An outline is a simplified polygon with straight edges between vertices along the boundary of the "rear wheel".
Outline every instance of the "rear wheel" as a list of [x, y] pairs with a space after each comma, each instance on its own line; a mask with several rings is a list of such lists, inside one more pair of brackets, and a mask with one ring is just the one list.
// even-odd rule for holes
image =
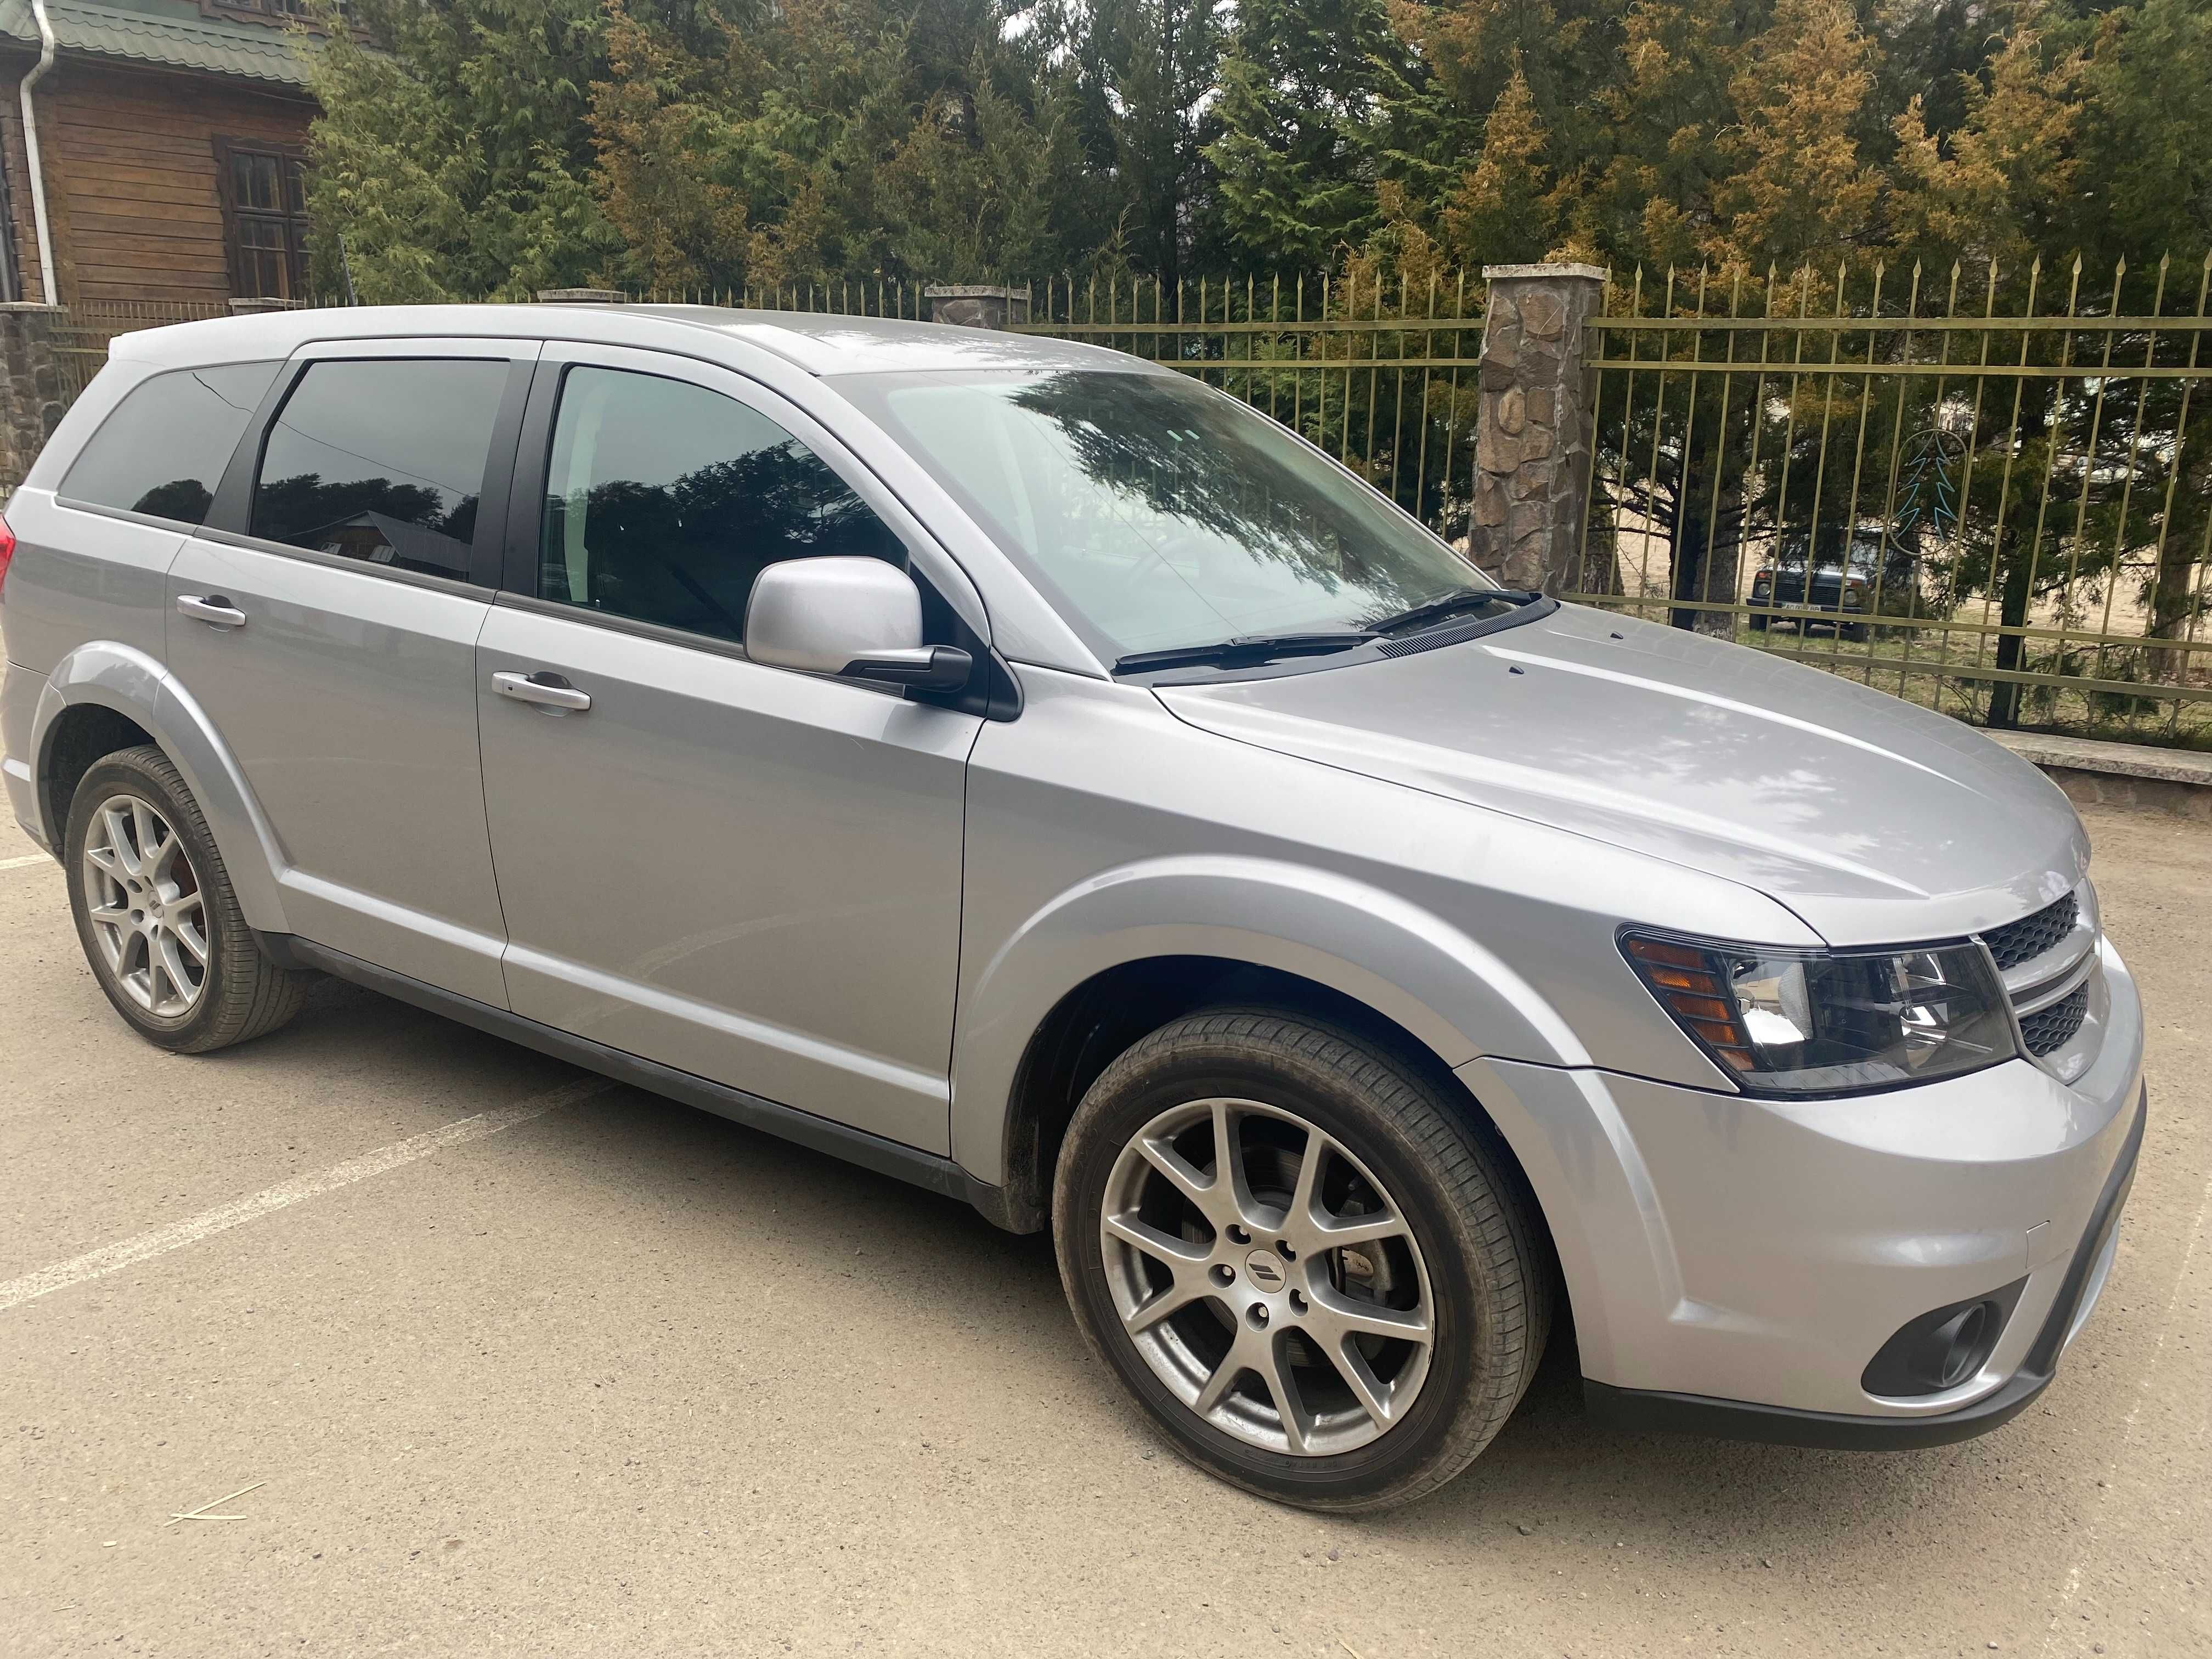
[[1119, 1058], [1086, 1093], [1064, 1143], [1054, 1193], [1054, 1228], [1063, 1280], [1081, 1328], [1176, 1449], [1211, 1473], [1260, 1494], [1309, 1508], [1347, 1511], [1382, 1509], [1422, 1496], [1459, 1473], [1502, 1428], [1533, 1375], [1549, 1327], [1550, 1284], [1528, 1214], [1504, 1172], [1437, 1090], [1382, 1051], [1345, 1032], [1257, 1009], [1196, 1015], [1165, 1026]]
[[95, 977], [116, 1010], [148, 1041], [178, 1052], [206, 1052], [263, 1035], [293, 1017], [310, 976], [281, 968], [264, 954], [246, 922], [198, 803], [167, 756], [148, 745], [110, 755], [88, 769], [70, 803], [64, 855], [70, 901], [80, 939]]

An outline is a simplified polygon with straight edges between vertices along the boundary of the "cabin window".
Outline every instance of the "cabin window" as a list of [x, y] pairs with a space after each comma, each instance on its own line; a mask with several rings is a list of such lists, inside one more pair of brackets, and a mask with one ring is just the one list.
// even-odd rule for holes
[[216, 141], [234, 297], [304, 301], [307, 296], [307, 240], [309, 224], [305, 204], [304, 158], [296, 149], [239, 140]]

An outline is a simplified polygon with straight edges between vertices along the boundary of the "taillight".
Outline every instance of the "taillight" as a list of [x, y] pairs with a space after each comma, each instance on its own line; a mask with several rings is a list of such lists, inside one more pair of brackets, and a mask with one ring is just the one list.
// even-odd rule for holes
[[15, 550], [15, 537], [3, 519], [0, 517], [0, 598], [4, 598], [4, 590], [7, 574]]

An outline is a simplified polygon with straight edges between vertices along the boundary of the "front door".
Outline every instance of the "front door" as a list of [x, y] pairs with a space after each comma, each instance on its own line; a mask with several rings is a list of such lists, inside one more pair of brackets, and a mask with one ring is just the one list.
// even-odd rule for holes
[[802, 414], [736, 374], [655, 354], [555, 346], [540, 371], [517, 482], [540, 521], [523, 558], [510, 546], [510, 587], [488, 621], [476, 652], [485, 798], [507, 927], [506, 980], [515, 1012], [619, 1049], [926, 1150], [947, 1149], [949, 1053], [957, 975], [964, 768], [980, 720], [875, 690], [747, 661], [739, 641], [751, 582], [765, 565], [786, 558], [848, 553], [908, 561], [866, 479]]
[[181, 694], [197, 702], [229, 748], [273, 836], [288, 926], [304, 938], [480, 1001], [505, 1006], [499, 955], [504, 939], [483, 808], [473, 683], [474, 642], [490, 610], [500, 532], [479, 505], [504, 499], [535, 343], [435, 341], [407, 343], [352, 341], [311, 349], [282, 374], [266, 430], [234, 460], [204, 531], [187, 541], [168, 572], [167, 659]]

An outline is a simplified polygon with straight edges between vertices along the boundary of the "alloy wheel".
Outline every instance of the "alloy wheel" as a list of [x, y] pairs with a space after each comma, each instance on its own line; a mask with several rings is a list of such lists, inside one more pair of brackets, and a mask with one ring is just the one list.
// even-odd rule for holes
[[159, 1018], [180, 1018], [194, 1010], [205, 989], [210, 953], [204, 897], [198, 878], [173, 827], [154, 805], [134, 795], [117, 794], [102, 802], [94, 813], [82, 857], [86, 911], [102, 958], [115, 981], [138, 1007]]
[[1428, 1375], [1436, 1339], [1434, 1302], [1427, 1268], [1403, 1211], [1359, 1158], [1312, 1122], [1281, 1108], [1245, 1099], [1210, 1098], [1184, 1103], [1158, 1115], [1123, 1146], [1107, 1182], [1098, 1228], [1106, 1278], [1125, 1334], [1155, 1375], [1184, 1405], [1212, 1426], [1254, 1446], [1299, 1456], [1331, 1456], [1369, 1445], [1404, 1419]]

